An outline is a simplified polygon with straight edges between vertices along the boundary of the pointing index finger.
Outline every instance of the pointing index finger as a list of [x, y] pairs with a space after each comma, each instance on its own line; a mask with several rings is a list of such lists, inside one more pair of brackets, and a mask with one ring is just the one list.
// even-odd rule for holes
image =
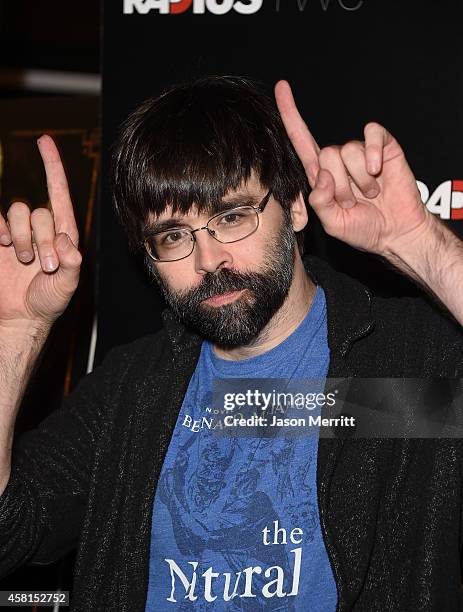
[[306, 171], [311, 186], [314, 187], [319, 169], [318, 155], [320, 151], [319, 147], [308, 127], [302, 118], [297, 108], [289, 83], [283, 80], [277, 83], [275, 87], [275, 97], [278, 109], [287, 133]]
[[37, 141], [38, 148], [44, 164], [46, 174], [48, 191], [53, 213], [56, 234], [64, 232], [68, 234], [75, 246], [78, 246], [78, 231], [66, 176], [62, 162], [57, 148], [52, 138], [47, 135], [43, 135]]

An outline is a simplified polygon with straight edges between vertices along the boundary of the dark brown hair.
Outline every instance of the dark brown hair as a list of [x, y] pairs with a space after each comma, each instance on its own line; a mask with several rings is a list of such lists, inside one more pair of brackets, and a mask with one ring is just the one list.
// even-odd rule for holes
[[[194, 204], [200, 213], [209, 210], [230, 190], [236, 189], [250, 178], [251, 172], [255, 171], [263, 187], [270, 190], [281, 205], [289, 219], [290, 205], [301, 192], [307, 202], [309, 186], [306, 175], [289, 139], [273, 100], [255, 82], [239, 77], [214, 76], [200, 79], [176, 86], [156, 98], [148, 99], [137, 108], [122, 125], [113, 153], [111, 179], [116, 212], [125, 229], [132, 249], [136, 249], [143, 239], [147, 221], [150, 213], [157, 217], [170, 205], [175, 213], [186, 214]], [[303, 237], [300, 231], [297, 239], [302, 253]]]

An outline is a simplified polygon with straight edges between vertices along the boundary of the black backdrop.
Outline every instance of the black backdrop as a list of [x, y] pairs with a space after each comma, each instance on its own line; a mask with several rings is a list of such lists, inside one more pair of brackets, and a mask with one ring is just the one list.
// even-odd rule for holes
[[[463, 237], [463, 170], [463, 86], [462, 3], [458, 0], [408, 0], [404, 3], [385, 0], [266, 0], [256, 13], [245, 15], [233, 10], [220, 16], [212, 13], [195, 14], [191, 8], [180, 14], [164, 14], [156, 8], [163, 4], [158, 0], [109, 0], [104, 3], [103, 92], [103, 189], [99, 225], [100, 245], [99, 332], [97, 358], [99, 362], [110, 347], [159, 328], [161, 301], [156, 289], [148, 280], [139, 261], [128, 254], [123, 234], [114, 217], [108, 187], [109, 150], [118, 125], [139, 102], [173, 83], [204, 74], [238, 74], [261, 80], [270, 90], [277, 79], [284, 78], [290, 81], [304, 117], [322, 146], [362, 138], [362, 128], [370, 119], [382, 123], [395, 135], [404, 148], [416, 176], [426, 187], [434, 213], [452, 219], [449, 224]], [[338, 269], [347, 272], [382, 294], [413, 294], [417, 289], [372, 257], [356, 251], [324, 235], [313, 215], [307, 241], [308, 250], [324, 257]], [[207, 0], [211, 5], [232, 4], [232, 0]], [[169, 5], [176, 8], [191, 4], [188, 0]]]

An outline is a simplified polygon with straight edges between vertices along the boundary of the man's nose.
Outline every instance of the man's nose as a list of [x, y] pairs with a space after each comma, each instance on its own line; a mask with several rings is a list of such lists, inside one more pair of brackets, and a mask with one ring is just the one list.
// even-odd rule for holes
[[233, 260], [227, 245], [218, 241], [210, 234], [206, 228], [203, 228], [195, 233], [196, 243], [194, 249], [193, 255], [195, 259], [195, 271], [199, 274], [205, 274], [208, 272], [213, 272], [224, 267], [231, 267]]

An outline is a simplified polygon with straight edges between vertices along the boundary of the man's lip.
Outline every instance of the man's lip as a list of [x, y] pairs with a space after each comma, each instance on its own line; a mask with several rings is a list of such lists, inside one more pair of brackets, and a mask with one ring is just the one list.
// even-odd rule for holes
[[203, 300], [203, 303], [214, 305], [221, 305], [232, 302], [246, 290], [242, 289], [243, 290], [239, 290], [225, 293], [216, 295], [210, 298]]

